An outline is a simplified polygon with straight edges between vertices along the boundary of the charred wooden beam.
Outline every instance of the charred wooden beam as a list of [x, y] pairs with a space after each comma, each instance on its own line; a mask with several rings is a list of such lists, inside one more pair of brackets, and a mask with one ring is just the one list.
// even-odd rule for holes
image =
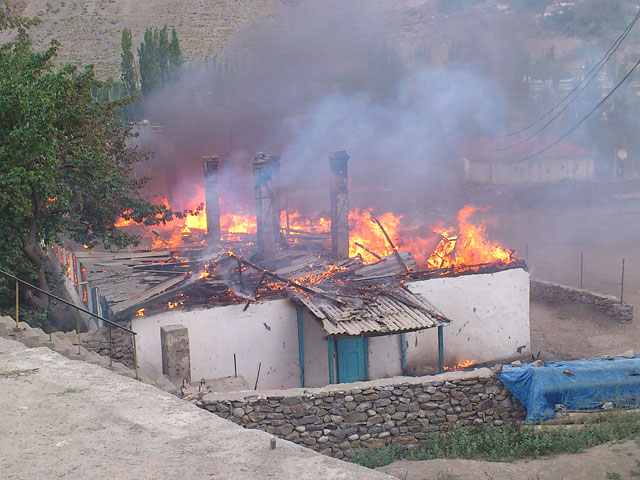
[[398, 261], [404, 268], [407, 273], [410, 271], [400, 255], [395, 245], [389, 236], [381, 223], [378, 219], [374, 217], [373, 219], [377, 225], [378, 225], [392, 249], [394, 254]]
[[384, 261], [383, 257], [379, 255], [373, 251], [366, 247], [362, 244], [358, 242], [355, 242], [355, 245], [360, 248], [364, 250], [376, 258], [381, 262]]

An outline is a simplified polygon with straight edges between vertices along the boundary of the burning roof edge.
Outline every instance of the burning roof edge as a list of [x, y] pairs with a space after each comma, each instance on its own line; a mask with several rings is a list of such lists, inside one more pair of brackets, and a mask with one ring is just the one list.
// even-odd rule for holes
[[[385, 269], [365, 277], [353, 277], [365, 290], [363, 295], [342, 295], [340, 291], [325, 291], [311, 287], [303, 287], [291, 279], [280, 277], [286, 287], [278, 297], [287, 296], [297, 302], [304, 304], [323, 324], [323, 329], [330, 335], [382, 334], [412, 331], [447, 324], [448, 320], [425, 299], [416, 295], [401, 287], [406, 282], [471, 274], [493, 273], [514, 268], [526, 268], [524, 261], [516, 261], [498, 268], [493, 265], [479, 265], [476, 269], [460, 272], [450, 269], [434, 271], [413, 271], [409, 273]], [[146, 263], [161, 258], [170, 258], [170, 252], [98, 252], [90, 253], [85, 250], [75, 250], [76, 255], [82, 263], [87, 263], [88, 284], [99, 287], [116, 319], [122, 321], [127, 320], [139, 310], [169, 300], [178, 294], [186, 294], [202, 282], [191, 275], [179, 272], [163, 278], [161, 282], [152, 285], [130, 281], [120, 282], [130, 276], [142, 260]], [[117, 266], [124, 267], [124, 271], [107, 273], [106, 268]], [[148, 287], [136, 295], [132, 295], [132, 289], [136, 290], [144, 285]], [[207, 260], [213, 260], [229, 254], [220, 252]], [[106, 272], [100, 274], [100, 279], [94, 277], [96, 271]], [[144, 281], [143, 270], [133, 277], [141, 276]], [[382, 287], [371, 291], [368, 287]], [[287, 284], [295, 289], [286, 288]], [[121, 291], [124, 287], [126, 294]]]
[[355, 301], [338, 303], [324, 297], [310, 297], [289, 290], [289, 295], [305, 306], [322, 324], [323, 330], [329, 335], [338, 335], [361, 336], [392, 334], [426, 329], [446, 325], [451, 321], [420, 294], [413, 293], [402, 287], [396, 287], [380, 293], [371, 299], [362, 298]]

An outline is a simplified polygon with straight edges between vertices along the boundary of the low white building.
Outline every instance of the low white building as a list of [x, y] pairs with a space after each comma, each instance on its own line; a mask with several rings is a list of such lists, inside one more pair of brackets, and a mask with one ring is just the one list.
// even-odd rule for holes
[[532, 158], [527, 158], [554, 142], [551, 138], [534, 139], [512, 148], [508, 147], [517, 143], [521, 138], [516, 136], [511, 141], [491, 142], [485, 139], [479, 139], [463, 153], [464, 174], [467, 183], [483, 185], [510, 185], [545, 184], [566, 181], [570, 182], [595, 180], [597, 155], [596, 153], [565, 141], [561, 141], [542, 153]]
[[223, 306], [183, 311], [176, 309], [153, 315], [133, 318], [132, 329], [137, 332], [139, 365], [143, 373], [162, 373], [161, 326], [183, 325], [189, 332], [191, 379], [211, 379], [234, 375], [234, 355], [238, 374], [253, 382], [261, 363], [259, 388], [269, 389], [314, 386], [396, 376], [404, 374], [416, 375], [439, 371], [438, 329], [442, 336], [444, 364], [449, 366], [469, 359], [477, 363], [493, 363], [530, 353], [529, 302], [529, 275], [523, 268], [515, 268], [492, 273], [443, 277], [407, 282], [407, 288], [424, 298], [450, 320], [441, 327], [387, 334], [368, 332], [357, 336], [331, 335], [324, 328], [326, 321], [321, 320], [305, 306], [284, 298], [252, 304], [245, 310], [245, 304]]

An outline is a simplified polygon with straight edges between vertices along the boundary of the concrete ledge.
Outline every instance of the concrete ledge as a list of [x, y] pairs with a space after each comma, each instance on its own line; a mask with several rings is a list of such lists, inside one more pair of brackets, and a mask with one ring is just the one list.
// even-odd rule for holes
[[116, 374], [98, 366], [67, 359], [46, 348], [30, 349], [15, 341], [0, 338], [0, 404], [3, 414], [0, 418], [0, 431], [5, 432], [0, 465], [3, 479], [38, 479], [59, 478], [72, 479], [103, 478], [147, 479], [151, 478], [296, 479], [338, 478], [343, 479], [390, 479], [387, 475], [324, 456], [285, 440], [278, 440], [276, 450], [270, 450], [270, 435], [256, 430], [246, 430], [153, 387]]
[[390, 387], [402, 385], [418, 385], [427, 383], [475, 379], [487, 379], [496, 376], [490, 368], [479, 368], [472, 370], [446, 372], [441, 374], [421, 376], [399, 376], [368, 381], [346, 383], [340, 384], [331, 384], [323, 387], [307, 388], [296, 388], [276, 390], [251, 390], [206, 394], [208, 400], [242, 400], [252, 398], [283, 397], [297, 397], [303, 395], [316, 395], [331, 392], [343, 393], [357, 389], [365, 390], [376, 387]]

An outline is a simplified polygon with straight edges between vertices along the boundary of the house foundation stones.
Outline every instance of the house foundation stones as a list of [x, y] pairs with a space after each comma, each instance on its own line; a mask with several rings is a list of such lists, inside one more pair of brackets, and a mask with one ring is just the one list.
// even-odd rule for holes
[[435, 432], [445, 432], [462, 425], [473, 426], [491, 425], [498, 426], [508, 422], [514, 423], [523, 422], [527, 411], [508, 391], [490, 369], [483, 368], [469, 372], [455, 372], [426, 377], [403, 377], [310, 389], [293, 389], [261, 393], [255, 392], [244, 392], [209, 394], [196, 401], [198, 406], [246, 428], [259, 429], [334, 457], [343, 458], [356, 449], [382, 446], [390, 442], [407, 445], [416, 445]]

